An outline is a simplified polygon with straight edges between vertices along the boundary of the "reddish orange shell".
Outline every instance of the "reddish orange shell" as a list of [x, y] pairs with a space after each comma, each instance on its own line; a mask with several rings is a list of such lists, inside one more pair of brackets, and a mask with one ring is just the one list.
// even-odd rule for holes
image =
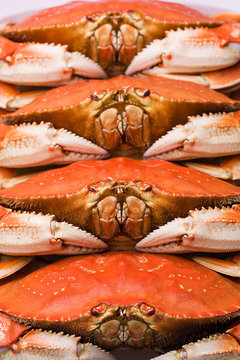
[[154, 306], [165, 315], [196, 318], [201, 317], [210, 317], [236, 311], [240, 306], [240, 285], [233, 282], [191, 261], [180, 257], [167, 255], [140, 254], [135, 252], [113, 252], [100, 255], [92, 255], [84, 257], [72, 257], [57, 262], [35, 272], [22, 279], [14, 281], [0, 288], [0, 310], [9, 314], [24, 318], [34, 318], [38, 320], [44, 320], [73, 319], [90, 312], [92, 307], [104, 303], [111, 305], [132, 306], [145, 302]]
[[240, 43], [240, 23], [234, 22], [236, 23], [227, 23], [222, 25], [214, 30], [221, 38], [228, 42]]
[[158, 20], [166, 22], [181, 23], [198, 23], [203, 22], [211, 24], [217, 23], [216, 21], [206, 16], [195, 10], [180, 4], [157, 1], [151, 1], [151, 7], [148, 0], [136, 1], [115, 1], [103, 0], [85, 3], [87, 2], [79, 1], [74, 1], [61, 6], [51, 8], [43, 10], [27, 19], [21, 23], [14, 26], [9, 29], [11, 31], [36, 28], [69, 25], [78, 22], [82, 19], [87, 22], [88, 21], [87, 16], [92, 14], [101, 13], [108, 11], [111, 12], [136, 11], [144, 13], [145, 16], [149, 16]]
[[219, 21], [236, 22], [240, 22], [240, 14], [238, 13], [222, 12], [223, 13], [218, 13], [213, 16], [214, 19]]
[[23, 45], [14, 42], [2, 36], [0, 36], [0, 57], [1, 61], [3, 59], [5, 60], [7, 56], [12, 54], [16, 49], [22, 46]]
[[128, 88], [133, 89], [137, 88], [144, 89], [149, 89], [160, 97], [163, 97], [170, 100], [183, 101], [208, 102], [231, 104], [232, 105], [240, 103], [231, 99], [224, 95], [214, 91], [204, 86], [185, 81], [174, 80], [158, 77], [134, 78], [121, 75], [112, 79], [102, 80], [97, 80], [83, 81], [70, 85], [53, 89], [44, 94], [29, 104], [23, 107], [15, 112], [10, 114], [7, 118], [11, 119], [11, 115], [14, 117], [18, 115], [26, 114], [34, 112], [40, 112], [48, 110], [53, 110], [67, 108], [78, 104], [85, 99], [90, 97], [94, 92], [98, 92]]
[[45, 172], [33, 177], [22, 183], [18, 184], [11, 188], [0, 191], [0, 198], [17, 198], [40, 197], [61, 196], [74, 194], [90, 184], [100, 181], [104, 181], [109, 179], [130, 181], [139, 180], [154, 184], [162, 191], [172, 194], [186, 196], [210, 196], [239, 195], [240, 191], [239, 187], [233, 185], [192, 169], [185, 168], [172, 163], [159, 160], [135, 160], [127, 158], [115, 158], [113, 159], [98, 161], [78, 162], [61, 169], [57, 169]]

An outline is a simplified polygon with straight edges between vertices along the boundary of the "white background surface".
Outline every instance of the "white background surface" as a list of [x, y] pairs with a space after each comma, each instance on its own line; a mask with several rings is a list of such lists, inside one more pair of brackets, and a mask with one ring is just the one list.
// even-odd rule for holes
[[[33, 12], [48, 7], [56, 6], [64, 3], [68, 0], [43, 0], [39, 1], [29, 0], [0, 0], [0, 21], [5, 20], [20, 21]], [[206, 14], [211, 15], [218, 12], [227, 11], [236, 12], [240, 13], [240, 0], [179, 0], [179, 2], [190, 6]], [[135, 351], [118, 351], [113, 354], [120, 360], [145, 360], [150, 359], [158, 354], [153, 352]], [[177, 2], [178, 0], [173, 1], [169, 0], [167, 1], [173, 2]], [[151, 1], [148, 2], [151, 4]]]

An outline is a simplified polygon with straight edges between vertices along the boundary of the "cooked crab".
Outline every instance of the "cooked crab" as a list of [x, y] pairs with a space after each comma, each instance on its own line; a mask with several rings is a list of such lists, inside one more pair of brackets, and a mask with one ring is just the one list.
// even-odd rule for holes
[[[240, 103], [214, 91], [193, 83], [159, 78], [148, 78], [140, 79], [120, 76], [109, 80], [91, 80], [86, 83], [82, 82], [51, 90], [17, 111], [2, 117], [1, 120], [8, 125], [21, 124], [21, 126], [12, 128], [6, 128], [2, 135], [0, 157], [0, 166], [16, 167], [25, 166], [34, 166], [42, 164], [72, 162], [81, 159], [79, 154], [87, 154], [83, 158], [89, 159], [91, 154], [96, 158], [119, 155], [140, 157], [146, 149], [175, 125], [185, 123], [188, 116], [212, 112], [234, 111], [240, 108]], [[223, 148], [223, 144], [220, 142], [216, 152]]]
[[[194, 251], [211, 252], [227, 252], [240, 250], [239, 231], [239, 207], [240, 191], [237, 187], [202, 173], [159, 160], [135, 160], [124, 158], [116, 158], [111, 160], [78, 162], [67, 167], [48, 171], [32, 177], [26, 181], [0, 191], [1, 214], [0, 235], [0, 252], [9, 255], [17, 255], [73, 253], [82, 252], [81, 241], [91, 248], [95, 247], [95, 251], [107, 248], [124, 250], [134, 248], [138, 241], [137, 247], [141, 250], [171, 252], [190, 252]], [[174, 237], [174, 226], [162, 238], [160, 247], [158, 234], [163, 226], [168, 228], [171, 220], [177, 223], [178, 238]], [[204, 206], [209, 210], [200, 210]], [[179, 216], [188, 218], [179, 220]], [[190, 234], [184, 235], [188, 229]], [[90, 253], [92, 249], [84, 249]], [[150, 245], [152, 237], [154, 244]], [[97, 240], [94, 236], [102, 240]]]
[[[113, 252], [100, 255], [92, 255], [85, 257], [73, 257], [59, 261], [43, 268], [21, 279], [0, 287], [0, 324], [1, 334], [0, 345], [2, 349], [0, 359], [30, 359], [31, 354], [40, 359], [45, 358], [46, 348], [54, 354], [56, 358], [62, 358], [67, 351], [72, 355], [71, 359], [100, 359], [111, 358], [106, 354], [84, 357], [84, 350], [94, 348], [89, 344], [81, 344], [80, 341], [94, 343], [106, 349], [122, 348], [153, 349], [161, 353], [181, 347], [185, 343], [203, 338], [217, 332], [223, 332], [240, 322], [240, 285], [233, 282], [189, 260], [169, 255], [140, 254], [135, 252]], [[234, 351], [240, 355], [238, 342], [239, 336], [233, 337], [229, 335], [218, 335], [218, 343], [211, 338], [205, 341], [208, 347], [209, 360], [212, 353], [220, 353], [225, 344], [225, 359]], [[202, 347], [197, 344], [190, 345], [195, 351], [206, 352], [206, 345]], [[231, 342], [232, 350], [224, 343], [224, 337]], [[25, 306], [26, 296], [28, 300], [28, 307]]]
[[183, 5], [157, 1], [152, 1], [150, 7], [147, 0], [135, 1], [114, 1], [104, 0], [92, 2], [76, 1], [56, 7], [44, 10], [31, 16], [21, 23], [13, 26], [9, 26], [1, 32], [9, 38], [16, 41], [35, 41], [43, 43], [51, 43], [68, 45], [69, 51], [79, 52], [89, 57], [98, 63], [111, 74], [123, 73], [125, 69], [137, 52], [141, 51], [144, 46], [157, 38], [163, 37], [166, 30], [189, 26], [216, 26], [220, 22], [203, 15], [197, 11]]

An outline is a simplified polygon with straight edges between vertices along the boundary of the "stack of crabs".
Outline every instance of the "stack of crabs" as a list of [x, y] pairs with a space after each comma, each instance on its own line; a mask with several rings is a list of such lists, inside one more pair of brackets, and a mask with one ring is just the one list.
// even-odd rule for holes
[[[221, 14], [211, 18], [183, 5], [158, 1], [116, 1], [102, 0], [93, 2], [77, 1], [39, 12], [19, 24], [5, 23], [0, 26], [0, 103], [1, 109], [0, 136], [0, 277], [0, 360], [72, 360], [115, 359], [109, 351], [116, 349], [140, 349], [157, 351], [159, 360], [201, 360], [240, 359], [240, 189], [237, 185], [240, 177], [240, 14]], [[180, 165], [169, 161], [182, 161]]]

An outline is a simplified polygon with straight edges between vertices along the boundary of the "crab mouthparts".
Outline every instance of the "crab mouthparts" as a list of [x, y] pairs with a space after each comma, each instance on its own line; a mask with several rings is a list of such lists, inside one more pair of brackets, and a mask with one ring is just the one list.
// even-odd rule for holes
[[[107, 68], [113, 63], [117, 62], [123, 66], [123, 68], [129, 64], [137, 52], [141, 51], [143, 47], [143, 37], [135, 27], [129, 23], [129, 17], [126, 13], [127, 19], [127, 23], [125, 23], [122, 15], [118, 13], [107, 14], [109, 22], [98, 26], [92, 35], [90, 39], [89, 51], [88, 56], [99, 62], [103, 68]], [[94, 21], [93, 17], [88, 16], [89, 21]], [[112, 68], [113, 74], [119, 72], [113, 69]]]
[[[137, 348], [141, 348], [148, 347], [153, 341], [153, 331], [146, 321], [143, 320], [140, 312], [134, 307], [120, 307], [113, 312], [110, 316], [102, 319], [98, 326], [93, 332], [94, 342], [98, 344], [101, 347], [108, 349], [113, 349], [118, 347]], [[152, 306], [150, 311], [154, 312], [154, 308]], [[143, 314], [147, 317], [149, 315]], [[147, 304], [146, 306], [150, 308]], [[138, 313], [136, 316], [136, 312]]]
[[134, 347], [136, 346], [141, 348], [145, 346], [146, 340], [146, 336], [148, 341], [151, 337], [151, 331], [148, 326], [144, 322], [137, 320], [133, 319], [120, 321], [115, 319], [104, 322], [95, 332], [95, 339], [98, 343], [97, 339], [101, 342], [100, 346], [104, 346], [105, 348], [110, 349], [125, 345], [127, 347]]
[[[103, 111], [96, 120], [96, 141], [98, 145], [110, 151], [115, 149], [123, 144], [127, 144], [131, 147], [138, 148], [145, 148], [149, 146], [151, 142], [150, 127], [150, 118], [140, 106], [126, 103], [127, 104], [122, 104], [122, 108], [111, 107]], [[118, 99], [123, 95], [120, 93], [117, 100], [123, 102], [125, 99]], [[145, 90], [147, 95], [149, 90]]]
[[118, 185], [115, 190], [117, 196], [108, 196], [101, 200], [92, 211], [93, 221], [93, 233], [105, 240], [110, 240], [116, 236], [121, 235], [125, 235], [137, 241], [150, 232], [151, 228], [151, 215], [150, 210], [142, 200], [133, 195], [126, 196], [124, 193], [124, 188]]

